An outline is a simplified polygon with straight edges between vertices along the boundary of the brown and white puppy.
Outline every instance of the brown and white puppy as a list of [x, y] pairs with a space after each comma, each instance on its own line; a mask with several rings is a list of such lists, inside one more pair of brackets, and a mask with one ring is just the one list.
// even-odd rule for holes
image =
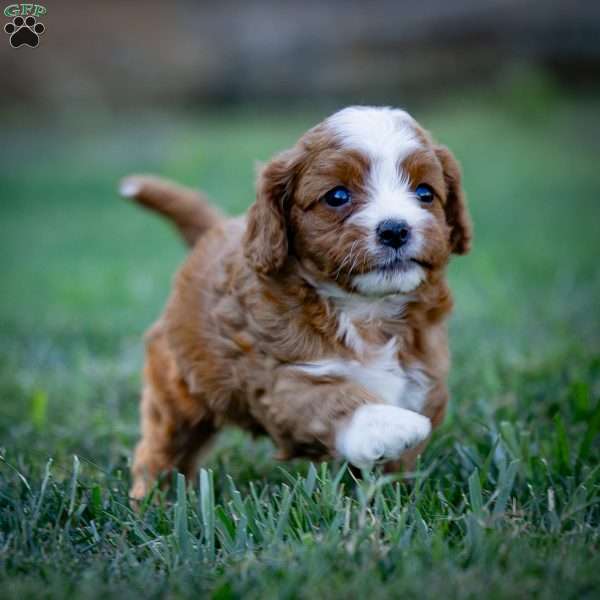
[[461, 186], [459, 167], [447, 148], [437, 145], [407, 112], [390, 108], [350, 107], [338, 112], [304, 134], [294, 147], [274, 157], [259, 174], [256, 200], [245, 217], [224, 219], [195, 193], [155, 178], [136, 176], [124, 180], [121, 192], [171, 218], [194, 247], [178, 274], [165, 311], [147, 334], [145, 376], [142, 400], [142, 437], [134, 456], [132, 497], [141, 498], [161, 472], [174, 468], [192, 476], [198, 455], [220, 428], [231, 423], [271, 437], [283, 459], [299, 456], [317, 458], [340, 457], [362, 468], [379, 461], [411, 467], [430, 434], [443, 418], [448, 398], [446, 383], [449, 359], [445, 320], [453, 305], [444, 272], [451, 254], [464, 254], [469, 250], [471, 227]]

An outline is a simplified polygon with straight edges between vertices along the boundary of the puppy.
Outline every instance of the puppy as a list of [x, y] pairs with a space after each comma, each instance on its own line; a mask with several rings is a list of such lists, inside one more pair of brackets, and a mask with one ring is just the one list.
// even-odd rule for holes
[[134, 176], [122, 182], [122, 194], [170, 218], [193, 249], [178, 274], [164, 313], [148, 332], [141, 410], [142, 436], [134, 455], [132, 497], [142, 498], [161, 472], [174, 469], [193, 476], [198, 456], [222, 427], [231, 424], [271, 437], [281, 459], [303, 456], [315, 459], [339, 457], [361, 468], [379, 461], [412, 469], [432, 430], [442, 422], [448, 398], [446, 379], [450, 363], [445, 320], [453, 305], [444, 272], [451, 254], [466, 254], [471, 241], [471, 226], [462, 190], [459, 166], [447, 148], [437, 145], [407, 112], [390, 108], [352, 107], [339, 111], [304, 134], [294, 147], [274, 157], [259, 173], [256, 200], [245, 217], [225, 218], [194, 192], [154, 177]]

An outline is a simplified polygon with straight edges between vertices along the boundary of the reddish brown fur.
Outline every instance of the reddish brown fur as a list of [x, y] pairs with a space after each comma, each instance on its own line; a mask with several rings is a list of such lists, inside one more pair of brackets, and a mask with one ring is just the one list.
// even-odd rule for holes
[[[142, 398], [142, 437], [134, 456], [132, 497], [141, 498], [161, 471], [176, 468], [192, 476], [197, 456], [219, 429], [228, 423], [271, 436], [282, 459], [296, 456], [333, 457], [336, 426], [359, 405], [382, 402], [358, 384], [337, 377], [311, 377], [292, 365], [333, 356], [362, 360], [360, 356], [337, 337], [337, 309], [332, 300], [317, 293], [312, 281], [335, 281], [342, 289], [351, 290], [350, 276], [341, 266], [351, 245], [364, 237], [359, 227], [342, 226], [349, 214], [330, 210], [317, 200], [329, 189], [341, 182], [355, 191], [354, 211], [368, 200], [363, 184], [368, 162], [360, 153], [342, 150], [323, 125], [308, 131], [295, 147], [274, 158], [259, 176], [257, 199], [246, 218], [214, 220], [214, 212], [197, 212], [211, 217], [207, 233], [201, 236], [175, 279], [174, 289], [163, 315], [147, 334], [145, 380]], [[460, 185], [459, 167], [447, 149], [433, 145], [426, 131], [419, 131], [428, 149], [411, 155], [402, 165], [415, 185], [426, 181], [434, 188], [439, 198], [430, 209], [435, 217], [427, 232], [427, 244], [421, 259], [427, 266], [428, 278], [414, 293], [402, 319], [398, 316], [354, 323], [364, 340], [380, 345], [395, 336], [399, 341], [398, 361], [405, 367], [418, 362], [432, 382], [424, 410], [436, 427], [442, 421], [448, 397], [445, 381], [449, 366], [445, 320], [453, 305], [443, 273], [451, 252], [466, 253], [470, 243], [470, 226]], [[405, 465], [411, 466], [422, 446], [402, 456]], [[371, 268], [367, 255], [357, 272]], [[202, 232], [202, 223], [196, 218], [193, 227]]]

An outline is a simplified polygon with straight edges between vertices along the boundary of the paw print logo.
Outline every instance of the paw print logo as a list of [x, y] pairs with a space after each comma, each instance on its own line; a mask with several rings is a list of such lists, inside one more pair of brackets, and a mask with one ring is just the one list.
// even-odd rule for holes
[[10, 35], [10, 43], [12, 47], [16, 48], [23, 45], [29, 46], [33, 48], [37, 47], [39, 42], [39, 36], [46, 30], [42, 23], [36, 21], [36, 17], [29, 16], [24, 19], [20, 16], [18, 16], [4, 26], [4, 31]]

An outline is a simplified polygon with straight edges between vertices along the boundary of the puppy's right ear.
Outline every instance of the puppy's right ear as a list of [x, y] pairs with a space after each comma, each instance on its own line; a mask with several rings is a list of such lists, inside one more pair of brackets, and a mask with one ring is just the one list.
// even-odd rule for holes
[[264, 274], [272, 274], [282, 268], [288, 255], [288, 237], [287, 214], [299, 166], [298, 153], [294, 150], [289, 150], [277, 156], [263, 168], [258, 177], [256, 202], [249, 209], [247, 217], [247, 226], [243, 242], [245, 255], [251, 266], [258, 272]]

